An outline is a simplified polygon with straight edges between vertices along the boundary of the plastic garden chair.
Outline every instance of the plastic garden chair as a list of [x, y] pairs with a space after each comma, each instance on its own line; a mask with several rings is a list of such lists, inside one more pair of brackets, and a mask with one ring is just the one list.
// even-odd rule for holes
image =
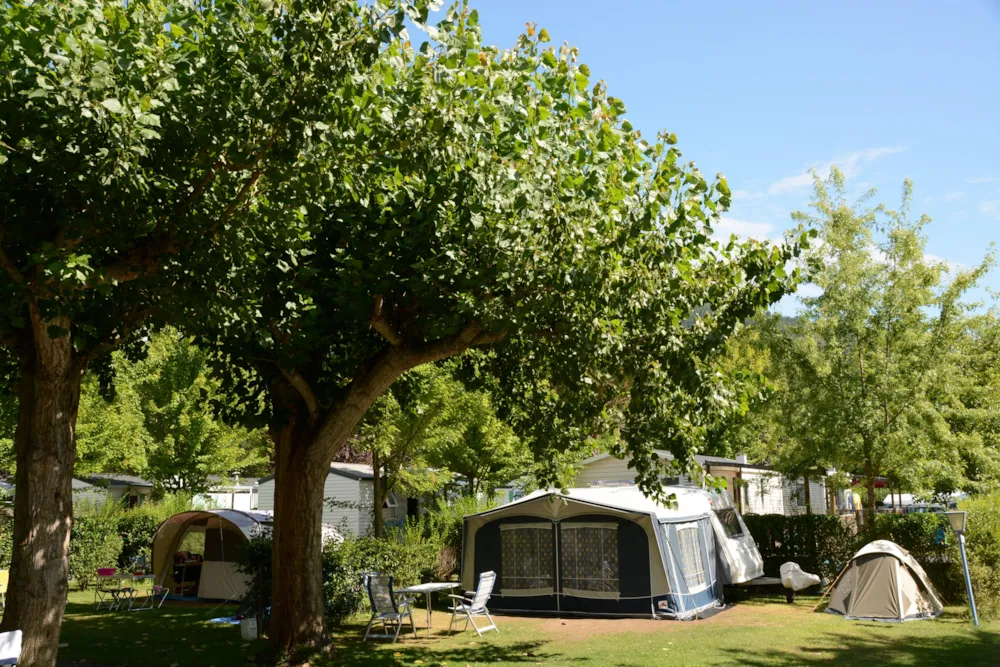
[[22, 630], [15, 630], [13, 631], [0, 633], [0, 665], [17, 665], [20, 656], [22, 645]]
[[[372, 609], [372, 616], [366, 627], [363, 642], [370, 638], [392, 638], [394, 644], [397, 640], [404, 620], [408, 617], [415, 638], [417, 634], [412, 613], [412, 604], [410, 599], [404, 597], [397, 600], [393, 590], [393, 576], [372, 573], [363, 575], [363, 584], [367, 592]], [[375, 634], [371, 633], [372, 625], [377, 621], [381, 621], [383, 628], [383, 634]], [[390, 634], [391, 628], [395, 628], [394, 634]]]
[[[495, 571], [488, 571], [480, 575], [479, 583], [474, 595], [469, 594], [465, 596], [449, 595], [454, 601], [454, 606], [450, 607], [452, 615], [449, 627], [450, 632], [457, 616], [461, 614], [466, 616], [466, 624], [462, 631], [467, 630], [470, 621], [478, 636], [491, 629], [499, 633], [494, 621], [491, 616], [486, 605], [492, 593], [496, 577]], [[490, 626], [478, 627], [475, 622], [475, 618], [484, 616], [489, 620]]]

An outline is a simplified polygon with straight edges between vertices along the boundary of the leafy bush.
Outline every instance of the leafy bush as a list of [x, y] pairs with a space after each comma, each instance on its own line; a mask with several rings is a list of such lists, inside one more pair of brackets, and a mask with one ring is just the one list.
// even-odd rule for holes
[[811, 515], [789, 516], [774, 514], [757, 515], [749, 514], [744, 517], [745, 523], [756, 542], [764, 563], [764, 573], [769, 576], [778, 576], [780, 565], [789, 561], [797, 562], [805, 571], [818, 574], [830, 581], [848, 561], [856, 550], [857, 541], [851, 528], [834, 515]]
[[[325, 603], [327, 615], [336, 624], [367, 607], [367, 598], [362, 586], [362, 575], [367, 572], [379, 572], [393, 575], [396, 588], [419, 583], [433, 570], [438, 547], [436, 543], [400, 531], [383, 538], [347, 536], [340, 541], [329, 540], [324, 544], [322, 560]], [[239, 571], [261, 582], [259, 590], [253, 583], [247, 599], [253, 605], [258, 599], [266, 608], [271, 602], [272, 561], [271, 556], [272, 537], [270, 531], [256, 532], [240, 550]]]
[[69, 565], [71, 573], [81, 590], [86, 590], [95, 579], [97, 568], [116, 567], [122, 550], [123, 541], [118, 532], [118, 507], [111, 505], [84, 505], [77, 508], [71, 533], [69, 556]]
[[869, 542], [879, 539], [889, 540], [909, 551], [924, 568], [938, 591], [947, 599], [953, 599], [961, 586], [961, 579], [956, 577], [948, 555], [949, 546], [954, 540], [943, 518], [936, 514], [877, 514], [872, 524], [856, 536], [850, 526], [837, 517], [826, 515], [811, 515], [789, 516], [770, 514], [743, 516], [763, 558], [765, 575], [777, 576], [780, 565], [787, 561], [796, 561], [808, 572], [814, 572], [832, 581], [856, 551]]
[[411, 517], [407, 523], [403, 540], [416, 540], [415, 548], [428, 548], [423, 544], [432, 544], [436, 546], [436, 556], [423, 574], [426, 579], [444, 580], [449, 578], [457, 571], [460, 561], [465, 516], [491, 510], [499, 504], [495, 499], [480, 499], [473, 497], [463, 496], [449, 502], [444, 498], [437, 498], [435, 507], [420, 517]]
[[[960, 503], [959, 509], [967, 511], [966, 549], [978, 613], [981, 619], [988, 620], [1000, 618], [1000, 492], [967, 500]], [[960, 555], [956, 539], [951, 546], [950, 553], [953, 571], [956, 577], [962, 577]], [[961, 598], [965, 598], [963, 580]]]
[[123, 548], [117, 565], [124, 569], [148, 569], [151, 565], [151, 550], [153, 538], [160, 524], [174, 514], [192, 509], [192, 498], [186, 494], [166, 495], [160, 501], [148, 502], [130, 509], [120, 509], [118, 513], [118, 532], [123, 541]]

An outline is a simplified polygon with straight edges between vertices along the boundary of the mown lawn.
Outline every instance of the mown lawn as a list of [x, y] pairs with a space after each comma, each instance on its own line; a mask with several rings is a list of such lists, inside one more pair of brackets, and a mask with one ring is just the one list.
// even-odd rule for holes
[[[825, 613], [810, 613], [816, 598], [801, 598], [793, 605], [786, 604], [782, 595], [744, 601], [710, 619], [686, 623], [640, 619], [555, 619], [496, 617], [502, 631], [478, 639], [471, 630], [445, 637], [448, 618], [445, 612], [434, 612], [434, 636], [428, 640], [423, 629], [423, 613], [418, 614], [419, 639], [410, 636], [396, 644], [359, 642], [366, 618], [356, 618], [335, 633], [336, 657], [326, 665], [399, 667], [414, 665], [462, 667], [466, 665], [517, 665], [637, 667], [670, 664], [726, 665], [736, 663], [761, 666], [828, 664], [851, 665], [1000, 665], [1000, 622], [993, 622], [976, 631], [963, 617], [961, 608], [952, 608], [938, 621], [895, 624], [848, 622]], [[72, 592], [62, 637], [60, 665], [133, 665], [224, 666], [249, 664], [263, 644], [241, 642], [238, 627], [208, 624], [207, 619], [232, 612], [224, 607], [210, 614], [210, 605], [185, 606], [167, 605], [159, 611], [124, 614], [92, 611], [92, 594]]]

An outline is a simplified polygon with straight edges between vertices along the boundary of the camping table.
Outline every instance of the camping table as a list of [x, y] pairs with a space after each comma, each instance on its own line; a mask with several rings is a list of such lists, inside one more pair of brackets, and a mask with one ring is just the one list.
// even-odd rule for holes
[[427, 633], [429, 638], [431, 628], [432, 594], [436, 592], [453, 589], [459, 587], [459, 583], [447, 582], [431, 582], [417, 585], [395, 590], [396, 593], [409, 594], [423, 594], [426, 596], [427, 608]]

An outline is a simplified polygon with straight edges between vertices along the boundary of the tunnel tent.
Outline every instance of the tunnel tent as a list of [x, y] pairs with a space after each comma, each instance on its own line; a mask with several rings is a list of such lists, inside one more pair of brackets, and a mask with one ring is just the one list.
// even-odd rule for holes
[[850, 620], [869, 620], [895, 622], [934, 619], [942, 613], [943, 606], [923, 569], [907, 550], [888, 540], [875, 540], [856, 553], [838, 578], [826, 610]]
[[[270, 528], [272, 519], [268, 514], [228, 509], [185, 511], [172, 516], [161, 524], [154, 536], [152, 547], [153, 573], [158, 584], [169, 589], [172, 596], [195, 596], [200, 599], [225, 600], [240, 600], [247, 594], [249, 579], [237, 571], [239, 546], [247, 541], [257, 530]], [[203, 554], [178, 553], [187, 536], [204, 537]]]
[[643, 616], [688, 619], [723, 604], [712, 493], [697, 488], [664, 487], [665, 494], [676, 494], [676, 506], [668, 506], [646, 497], [636, 486], [623, 487], [570, 489], [565, 493], [540, 490], [512, 503], [464, 518], [462, 584], [467, 591], [475, 588], [477, 573], [493, 570], [499, 575], [489, 608], [511, 612]]

